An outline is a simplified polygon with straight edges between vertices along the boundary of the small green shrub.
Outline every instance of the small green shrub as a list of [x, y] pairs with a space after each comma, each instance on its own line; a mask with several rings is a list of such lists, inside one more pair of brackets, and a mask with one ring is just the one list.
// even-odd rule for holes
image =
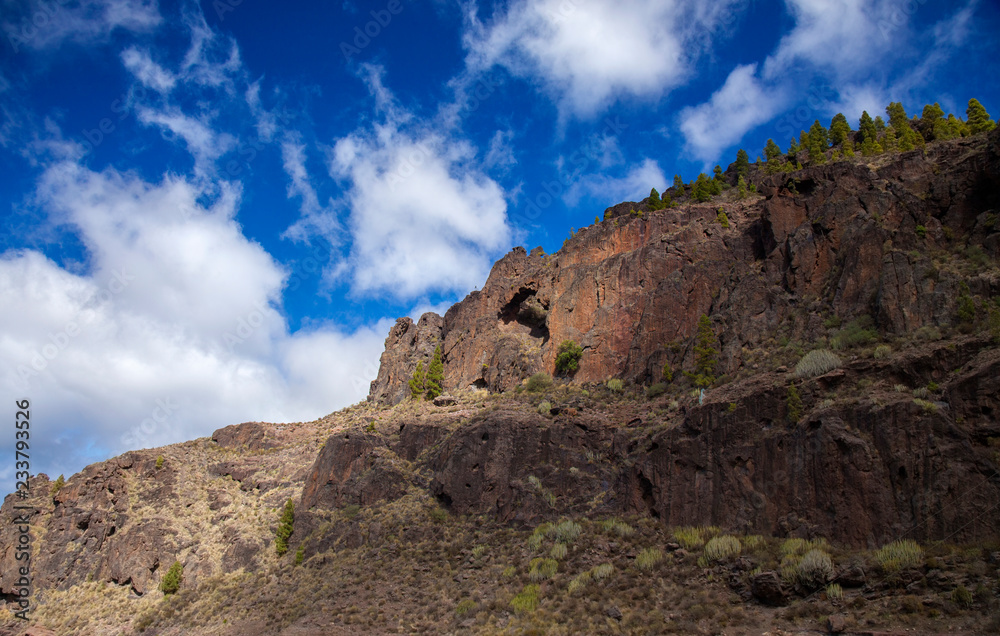
[[673, 534], [675, 539], [681, 546], [687, 550], [691, 550], [701, 548], [705, 543], [705, 533], [704, 529], [695, 527], [681, 527], [673, 530]]
[[878, 333], [874, 328], [874, 320], [868, 315], [863, 315], [849, 323], [835, 335], [831, 341], [831, 345], [834, 349], [839, 350], [851, 348], [866, 345], [878, 340]]
[[719, 208], [716, 221], [722, 228], [727, 229], [730, 227], [729, 221], [727, 216], [725, 212], [722, 208]]
[[593, 579], [601, 581], [611, 577], [615, 571], [614, 565], [610, 563], [604, 563], [594, 567], [591, 571]]
[[352, 520], [359, 514], [360, 510], [360, 506], [357, 504], [349, 504], [342, 509], [342, 513], [348, 520]]
[[966, 283], [962, 282], [959, 287], [959, 293], [956, 314], [959, 323], [966, 325], [974, 323], [976, 316], [976, 308], [974, 300], [972, 299], [970, 289]]
[[666, 392], [667, 388], [666, 383], [656, 383], [647, 388], [646, 393], [648, 399], [654, 399], [662, 395]]
[[447, 512], [443, 508], [435, 507], [428, 511], [428, 515], [432, 522], [439, 524], [444, 522], [447, 518]]
[[179, 561], [175, 561], [171, 566], [160, 583], [160, 590], [166, 595], [174, 594], [178, 591], [183, 579], [183, 567]]
[[65, 480], [64, 475], [60, 474], [58, 478], [52, 483], [50, 490], [50, 495], [53, 496], [61, 490], [65, 484]]
[[513, 578], [516, 574], [516, 566], [507, 566], [501, 574], [502, 578]]
[[488, 548], [484, 545], [478, 545], [473, 548], [471, 552], [471, 556], [475, 559], [480, 559], [486, 552]]
[[966, 609], [972, 606], [973, 602], [973, 596], [971, 592], [961, 584], [953, 590], [951, 597], [954, 602], [961, 607]]
[[304, 560], [304, 549], [305, 545], [301, 543], [296, 552], [294, 561], [295, 565], [300, 565]]
[[557, 372], [563, 374], [571, 374], [578, 370], [579, 361], [582, 356], [583, 350], [574, 340], [564, 340], [559, 346], [555, 363]]
[[881, 570], [887, 574], [918, 567], [925, 561], [922, 548], [913, 540], [906, 539], [896, 541], [886, 545], [876, 551], [875, 558]]
[[718, 562], [727, 561], [740, 554], [742, 547], [738, 538], [728, 535], [724, 535], [711, 538], [705, 545], [704, 556], [710, 562]]
[[639, 553], [635, 560], [635, 566], [642, 571], [647, 572], [653, 569], [657, 564], [661, 562], [664, 556], [661, 550], [654, 548], [646, 548]]
[[673, 370], [669, 362], [665, 362], [663, 368], [662, 367], [663, 382], [666, 383], [672, 382], [673, 378]]
[[927, 231], [926, 227], [922, 225], [916, 225], [915, 231], [918, 237], [922, 239], [926, 238]]
[[556, 541], [567, 544], [572, 544], [578, 538], [582, 531], [582, 527], [577, 523], [571, 520], [566, 520], [561, 522], [550, 530], [548, 534], [553, 537]]
[[839, 584], [835, 583], [830, 583], [826, 588], [825, 592], [828, 599], [832, 601], [837, 601], [842, 600], [843, 596], [843, 592], [842, 588]]
[[548, 390], [552, 387], [553, 381], [552, 376], [547, 373], [539, 372], [530, 376], [526, 383], [525, 388], [528, 392], [537, 393], [543, 392]]
[[277, 556], [283, 556], [288, 550], [288, 540], [294, 531], [294, 505], [291, 499], [288, 499], [283, 510], [276, 533], [275, 545]]
[[918, 398], [913, 400], [916, 405], [920, 407], [923, 413], [928, 415], [936, 413], [938, 410], [938, 406], [934, 403], [930, 401], [923, 399]]
[[543, 401], [537, 406], [538, 413], [544, 416], [549, 416], [552, 408], [552, 404], [547, 401]]
[[612, 518], [604, 521], [601, 524], [603, 531], [623, 538], [631, 536], [634, 534], [634, 528], [626, 522], [616, 518]]
[[529, 579], [534, 582], [542, 581], [553, 577], [558, 569], [558, 561], [551, 558], [539, 558], [532, 559], [530, 564]]
[[459, 617], [465, 616], [471, 612], [477, 607], [477, 603], [471, 599], [464, 599], [456, 606], [455, 611], [455, 615]]
[[821, 549], [812, 549], [805, 554], [799, 562], [796, 568], [796, 577], [801, 586], [807, 589], [816, 589], [826, 584], [833, 574], [833, 564], [829, 555]]
[[926, 388], [930, 393], [934, 393], [938, 392], [940, 387], [939, 386], [936, 382], [932, 381], [930, 382], [929, 382]]
[[831, 351], [824, 349], [817, 349], [807, 353], [795, 366], [795, 376], [800, 378], [807, 377], [815, 377], [829, 372], [840, 367], [842, 363], [839, 357]]
[[165, 461], [163, 456], [159, 455], [156, 460], [155, 467], [158, 470], [163, 468], [164, 462]]
[[618, 393], [622, 392], [624, 389], [624, 385], [622, 379], [612, 378], [607, 381], [606, 384], [607, 388], [612, 391]]
[[800, 394], [793, 383], [788, 386], [786, 397], [786, 416], [788, 421], [792, 423], [796, 423], [802, 418], [802, 402]]
[[884, 344], [879, 344], [875, 349], [873, 353], [873, 357], [878, 360], [887, 358], [891, 353], [891, 347]]
[[560, 560], [566, 557], [568, 550], [566, 544], [559, 542], [555, 543], [550, 551], [550, 557], [556, 560]]
[[592, 572], [588, 570], [581, 573], [572, 580], [571, 581], [568, 586], [568, 593], [572, 594], [585, 587], [592, 579]]
[[529, 584], [510, 601], [510, 607], [518, 614], [527, 614], [535, 611], [539, 603], [539, 586], [536, 584]]

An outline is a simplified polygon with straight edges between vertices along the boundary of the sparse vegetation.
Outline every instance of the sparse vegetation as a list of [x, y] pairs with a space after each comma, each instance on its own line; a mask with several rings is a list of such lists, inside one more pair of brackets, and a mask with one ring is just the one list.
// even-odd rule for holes
[[906, 539], [895, 541], [886, 545], [876, 551], [875, 556], [876, 561], [882, 571], [886, 573], [891, 573], [920, 566], [924, 560], [923, 549], [913, 540]]
[[534, 374], [528, 378], [525, 388], [528, 392], [537, 393], [548, 391], [552, 387], [553, 381], [552, 376], [544, 372], [540, 372]]
[[291, 499], [288, 499], [285, 505], [276, 531], [275, 546], [276, 552], [279, 557], [284, 555], [288, 550], [288, 540], [294, 531], [294, 505]]
[[606, 387], [613, 392], [617, 393], [621, 393], [623, 391], [624, 387], [623, 381], [621, 379], [613, 378], [606, 381]]
[[168, 570], [161, 581], [160, 586], [160, 591], [167, 595], [175, 594], [178, 591], [183, 580], [183, 566], [179, 561], [175, 561]]
[[60, 474], [56, 480], [52, 484], [50, 488], [50, 496], [55, 496], [63, 487], [65, 483], [64, 475]]
[[814, 377], [825, 374], [840, 367], [842, 363], [839, 357], [830, 351], [825, 349], [816, 349], [806, 354], [795, 366], [795, 376], [801, 378], [807, 378]]
[[635, 565], [640, 571], [649, 572], [663, 560], [663, 553], [661, 550], [654, 548], [646, 548], [637, 555], [635, 561]]
[[738, 538], [728, 535], [722, 535], [711, 538], [705, 545], [704, 552], [704, 556], [708, 562], [720, 562], [727, 561], [741, 553], [742, 547]]
[[800, 394], [794, 384], [790, 384], [787, 389], [786, 398], [786, 414], [787, 420], [791, 423], [796, 423], [802, 418], [802, 402]]
[[164, 459], [163, 455], [158, 455], [157, 460], [156, 458], [155, 468], [158, 470], [162, 469], [162, 468], [164, 464]]
[[569, 375], [577, 371], [583, 350], [574, 340], [564, 340], [559, 346], [555, 364], [557, 373]]

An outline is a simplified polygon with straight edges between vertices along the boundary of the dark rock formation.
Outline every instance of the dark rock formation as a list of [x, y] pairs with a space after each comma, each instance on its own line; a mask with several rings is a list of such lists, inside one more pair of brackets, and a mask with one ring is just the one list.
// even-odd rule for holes
[[[495, 264], [485, 285], [448, 310], [444, 318], [425, 313], [416, 326], [402, 318], [390, 332], [369, 400], [392, 405], [406, 397], [406, 383], [419, 360], [428, 361], [436, 342], [443, 343], [446, 390], [480, 387], [496, 391], [508, 390], [536, 371], [553, 372], [558, 343], [571, 338], [585, 349], [574, 381], [601, 381], [613, 376], [642, 383], [659, 382], [662, 364], [691, 365], [692, 341], [698, 316], [709, 313], [722, 343], [722, 372], [731, 373], [745, 363], [743, 350], [760, 346], [784, 326], [801, 341], [817, 337], [821, 313], [846, 320], [870, 314], [882, 335], [909, 333], [925, 325], [949, 324], [954, 316], [960, 277], [935, 265], [925, 252], [952, 248], [957, 237], [996, 259], [1000, 254], [1000, 224], [987, 225], [988, 212], [1000, 208], [1000, 131], [884, 158], [874, 168], [862, 163], [838, 162], [786, 174], [757, 176], [762, 197], [751, 203], [724, 203], [730, 226], [727, 230], [715, 223], [719, 204], [715, 202], [653, 212], [644, 204], [621, 204], [609, 209], [606, 221], [580, 230], [556, 255], [516, 248]], [[1000, 293], [1000, 280], [973, 276], [969, 283], [973, 293], [989, 296]]]

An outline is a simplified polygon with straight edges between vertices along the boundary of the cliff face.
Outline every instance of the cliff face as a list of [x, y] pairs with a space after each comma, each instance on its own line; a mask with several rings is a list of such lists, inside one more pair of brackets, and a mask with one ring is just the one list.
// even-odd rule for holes
[[[761, 195], [744, 202], [695, 204], [651, 213], [645, 204], [625, 203], [609, 208], [604, 222], [582, 229], [554, 256], [517, 248], [495, 264], [485, 285], [448, 310], [444, 318], [426, 313], [417, 325], [401, 318], [388, 337], [379, 372], [368, 399], [381, 404], [396, 404], [408, 394], [404, 388], [419, 359], [428, 362], [436, 341], [443, 345], [446, 389], [477, 387], [504, 392], [537, 371], [553, 372], [557, 346], [572, 338], [585, 349], [574, 382], [602, 381], [611, 377], [647, 384], [658, 381], [665, 361], [675, 368], [692, 365], [692, 338], [699, 315], [710, 314], [722, 345], [722, 372], [732, 373], [748, 364], [745, 352], [762, 346], [777, 333], [808, 342], [820, 336], [824, 317], [852, 318], [870, 314], [884, 337], [907, 333], [926, 325], [951, 324], [961, 275], [936, 264], [932, 253], [952, 249], [958, 237], [969, 237], [969, 244], [995, 259], [1000, 253], [1000, 234], [988, 215], [1000, 206], [1000, 137], [996, 133], [882, 159], [882, 165], [842, 162], [805, 169], [790, 175], [753, 175]], [[998, 281], [974, 275], [968, 282], [973, 294], [996, 295]], [[716, 222], [720, 207], [728, 217], [728, 230]]]

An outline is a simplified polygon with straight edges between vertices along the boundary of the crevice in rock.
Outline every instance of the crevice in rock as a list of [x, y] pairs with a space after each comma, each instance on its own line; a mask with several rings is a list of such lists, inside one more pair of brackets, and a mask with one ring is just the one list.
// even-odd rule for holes
[[641, 471], [638, 475], [638, 480], [642, 499], [648, 510], [649, 514], [653, 517], [658, 519], [660, 515], [655, 506], [655, 499], [653, 493], [653, 484]]
[[527, 287], [521, 287], [511, 300], [502, 307], [498, 313], [498, 317], [506, 326], [513, 322], [529, 329], [530, 337], [542, 340], [543, 345], [549, 340], [549, 330], [546, 323], [548, 312], [547, 304], [536, 297], [537, 291]]

